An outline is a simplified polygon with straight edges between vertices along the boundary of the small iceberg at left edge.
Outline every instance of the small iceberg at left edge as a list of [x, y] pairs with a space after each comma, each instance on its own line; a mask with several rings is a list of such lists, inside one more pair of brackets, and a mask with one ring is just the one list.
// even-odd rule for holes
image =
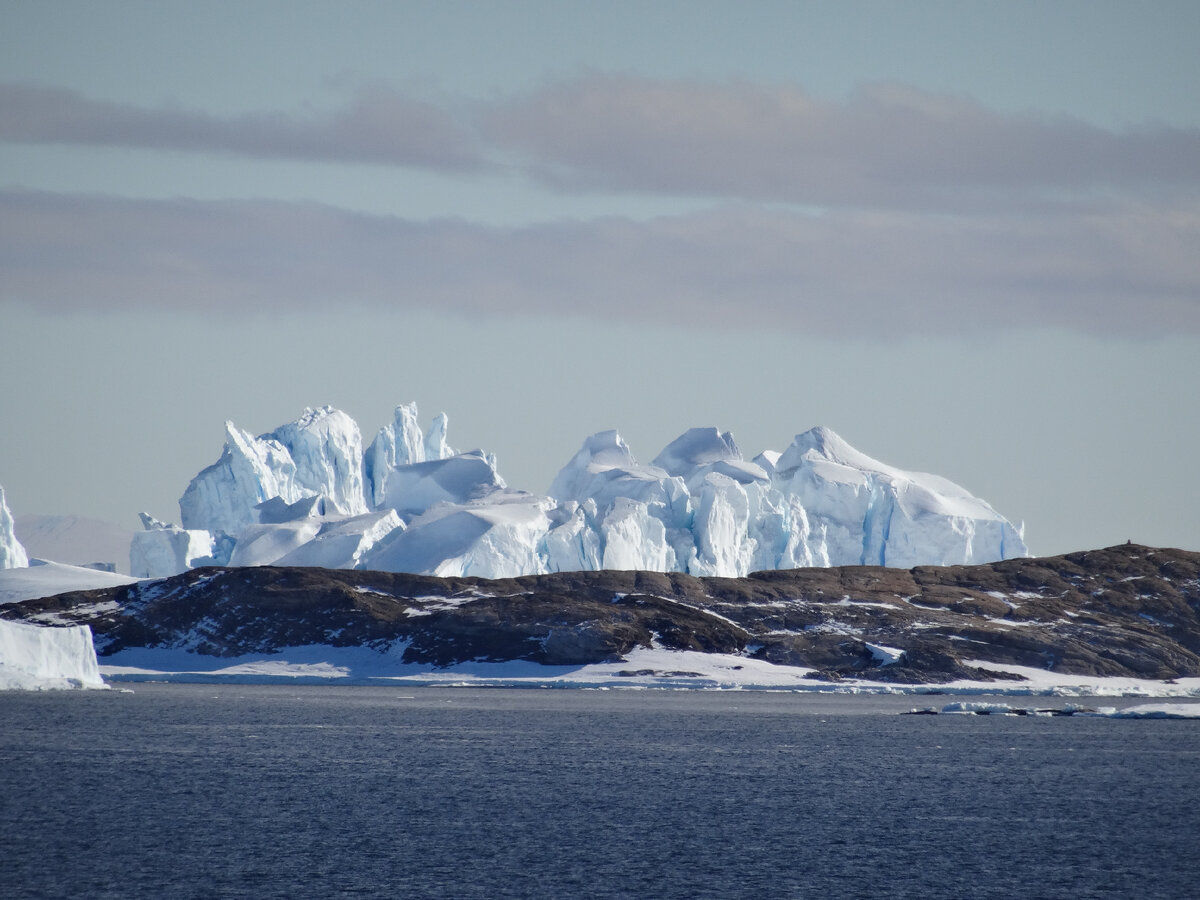
[[0, 690], [107, 689], [101, 677], [91, 631], [87, 625], [57, 627], [36, 625], [0, 620]]

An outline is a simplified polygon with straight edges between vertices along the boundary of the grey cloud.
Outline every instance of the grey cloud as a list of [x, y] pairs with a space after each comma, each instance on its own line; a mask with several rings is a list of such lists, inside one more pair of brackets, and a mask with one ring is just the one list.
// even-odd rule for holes
[[925, 93], [900, 85], [877, 84], [862, 88], [844, 103], [820, 101], [792, 85], [714, 84], [595, 74], [488, 106], [478, 114], [486, 138], [523, 156], [535, 176], [560, 188], [646, 191], [831, 206], [971, 209], [1089, 202], [1088, 192], [1197, 189], [1200, 184], [1200, 130], [1157, 127], [1114, 133], [1065, 116], [1000, 114], [965, 99]]
[[24, 84], [0, 84], [0, 140], [28, 143], [57, 143], [223, 153], [261, 158], [416, 166], [450, 171], [480, 167], [483, 162], [471, 132], [444, 109], [382, 87], [361, 89], [342, 107], [330, 113], [288, 114], [273, 112], [220, 117], [201, 112], [167, 107], [150, 109], [90, 99], [74, 91]]
[[558, 190], [644, 192], [756, 202], [783, 202], [831, 208], [935, 210], [960, 213], [1084, 211], [1105, 203], [1114, 195], [1157, 201], [1164, 197], [1200, 197], [1200, 129], [1160, 126], [1112, 132], [1066, 116], [998, 113], [968, 99], [926, 93], [903, 85], [877, 84], [863, 87], [845, 102], [818, 101], [797, 86], [652, 80], [633, 76], [594, 74], [518, 96], [468, 104], [455, 111], [381, 86], [352, 93], [343, 105], [326, 113], [289, 114], [274, 112], [221, 117], [193, 110], [139, 107], [96, 100], [62, 89], [16, 84], [0, 85], [0, 140], [121, 146], [235, 154], [261, 158], [373, 163], [457, 170], [504, 164]]
[[855, 212], [817, 216], [741, 207], [639, 222], [618, 218], [498, 229], [456, 220], [421, 222], [361, 214], [313, 204], [254, 201], [156, 201], [11, 191], [0, 192], [0, 302], [31, 304], [50, 312], [116, 307], [272, 314], [348, 301], [369, 308], [434, 308], [465, 314], [538, 314], [677, 323], [688, 327], [767, 329], [843, 337], [982, 332], [1052, 326], [1111, 336], [1149, 336], [1174, 332], [1200, 333], [1200, 272], [1193, 249], [1200, 244], [1200, 207], [1164, 211], [1129, 206], [1100, 219], [1092, 216], [961, 218], [903, 213]]

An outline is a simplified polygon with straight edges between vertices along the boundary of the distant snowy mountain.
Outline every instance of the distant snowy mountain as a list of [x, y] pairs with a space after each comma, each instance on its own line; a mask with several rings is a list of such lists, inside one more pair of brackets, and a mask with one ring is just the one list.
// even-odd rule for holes
[[54, 561], [74, 565], [111, 564], [116, 572], [128, 572], [130, 543], [134, 530], [106, 520], [70, 515], [46, 515], [22, 514], [15, 517], [15, 530], [30, 557]]
[[1028, 555], [1020, 531], [985, 502], [941, 477], [898, 470], [860, 453], [826, 427], [801, 433], [783, 453], [767, 451], [747, 462], [730, 433], [694, 427], [669, 444], [649, 465], [640, 464], [616, 430], [591, 435], [553, 481], [548, 497], [511, 489], [499, 475], [494, 457], [479, 450], [458, 453], [447, 444], [447, 416], [439, 415], [427, 436], [420, 428], [416, 403], [397, 407], [394, 418], [364, 450], [358, 424], [332, 407], [306, 410], [299, 419], [256, 438], [227, 421], [221, 458], [195, 476], [180, 501], [182, 528], [143, 517], [147, 530], [134, 536], [130, 553], [133, 576], [166, 576], [207, 564], [260, 565], [279, 564], [497, 578], [562, 571], [634, 569], [735, 577], [757, 570], [865, 564], [907, 567], [923, 564], [972, 564]]

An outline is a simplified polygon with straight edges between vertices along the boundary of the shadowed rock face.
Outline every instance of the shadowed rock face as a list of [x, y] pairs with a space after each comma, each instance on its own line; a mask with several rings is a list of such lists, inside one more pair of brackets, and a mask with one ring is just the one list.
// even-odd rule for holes
[[225, 657], [302, 645], [365, 646], [381, 650], [404, 644], [403, 661], [444, 666], [471, 660], [526, 660], [561, 666], [615, 660], [637, 646], [743, 654], [776, 663], [812, 667], [821, 678], [863, 677], [901, 683], [937, 683], [964, 677], [996, 678], [975, 668], [975, 661], [1030, 666], [1068, 674], [1164, 679], [1200, 675], [1200, 553], [1125, 545], [1050, 558], [1009, 560], [986, 565], [914, 568], [851, 567], [762, 572], [738, 579], [698, 578], [678, 573], [623, 571], [577, 572], [494, 580], [303, 568], [208, 568], [157, 581], [46, 598], [0, 607], [2, 618], [91, 626], [101, 658], [130, 647], [169, 647]]

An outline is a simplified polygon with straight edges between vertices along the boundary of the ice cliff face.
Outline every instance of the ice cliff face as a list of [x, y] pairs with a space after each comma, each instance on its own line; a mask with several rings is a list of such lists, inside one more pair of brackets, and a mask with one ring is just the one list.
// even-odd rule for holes
[[134, 534], [130, 549], [130, 573], [134, 578], [163, 577], [181, 573], [195, 567], [206, 565], [222, 564], [228, 561], [228, 554], [219, 552], [217, 543], [208, 530], [187, 530], [157, 520], [143, 512], [140, 516], [145, 530]]
[[424, 436], [418, 422], [418, 411], [415, 403], [395, 407], [393, 423], [380, 429], [375, 439], [365, 452], [364, 467], [367, 500], [373, 509], [387, 505], [388, 481], [395, 470], [415, 464], [441, 460], [454, 456], [455, 452], [446, 443], [447, 417], [443, 412], [435, 419], [428, 436]]
[[6, 503], [4, 489], [0, 485], [0, 569], [17, 568], [27, 567], [29, 563], [25, 549], [16, 537], [14, 527], [14, 519]]
[[730, 433], [695, 427], [670, 443], [649, 465], [639, 464], [616, 430], [591, 435], [553, 481], [548, 497], [508, 489], [492, 457], [478, 450], [458, 454], [447, 445], [444, 413], [424, 435], [415, 403], [397, 407], [393, 419], [363, 452], [357, 424], [331, 407], [305, 411], [301, 419], [256, 438], [228, 423], [222, 458], [195, 477], [180, 502], [184, 528], [157, 524], [135, 540], [141, 563], [134, 573], [171, 574], [204, 561], [242, 565], [289, 564], [435, 574], [502, 577], [572, 570], [638, 569], [736, 577], [755, 570], [840, 565], [970, 564], [1028, 555], [1020, 532], [983, 501], [942, 477], [898, 470], [860, 453], [829, 429], [819, 427], [798, 435], [783, 453], [768, 451], [747, 462]]
[[104, 688], [93, 643], [91, 629], [86, 625], [51, 627], [0, 620], [0, 690], [36, 690], [74, 688]]
[[1020, 533], [992, 508], [957, 485], [939, 476], [897, 470], [857, 451], [828, 428], [819, 427], [800, 434], [774, 464], [773, 483], [821, 523], [824, 544], [831, 560], [853, 560], [861, 564], [907, 568], [924, 564], [975, 564], [1028, 554]]
[[356, 515], [369, 511], [364, 497], [363, 472], [363, 449], [358, 424], [343, 412], [327, 406], [318, 409], [307, 409], [298, 421], [279, 427], [271, 436], [286, 448], [295, 465], [295, 485], [301, 497], [323, 496], [339, 514]]
[[306, 409], [300, 419], [256, 438], [226, 421], [226, 444], [220, 459], [194, 477], [180, 501], [182, 528], [234, 534], [256, 521], [255, 506], [277, 497], [290, 504], [308, 497], [322, 496], [340, 513], [354, 515], [369, 511], [364, 495], [364, 455], [358, 425], [344, 413], [327, 406], [319, 409]]

